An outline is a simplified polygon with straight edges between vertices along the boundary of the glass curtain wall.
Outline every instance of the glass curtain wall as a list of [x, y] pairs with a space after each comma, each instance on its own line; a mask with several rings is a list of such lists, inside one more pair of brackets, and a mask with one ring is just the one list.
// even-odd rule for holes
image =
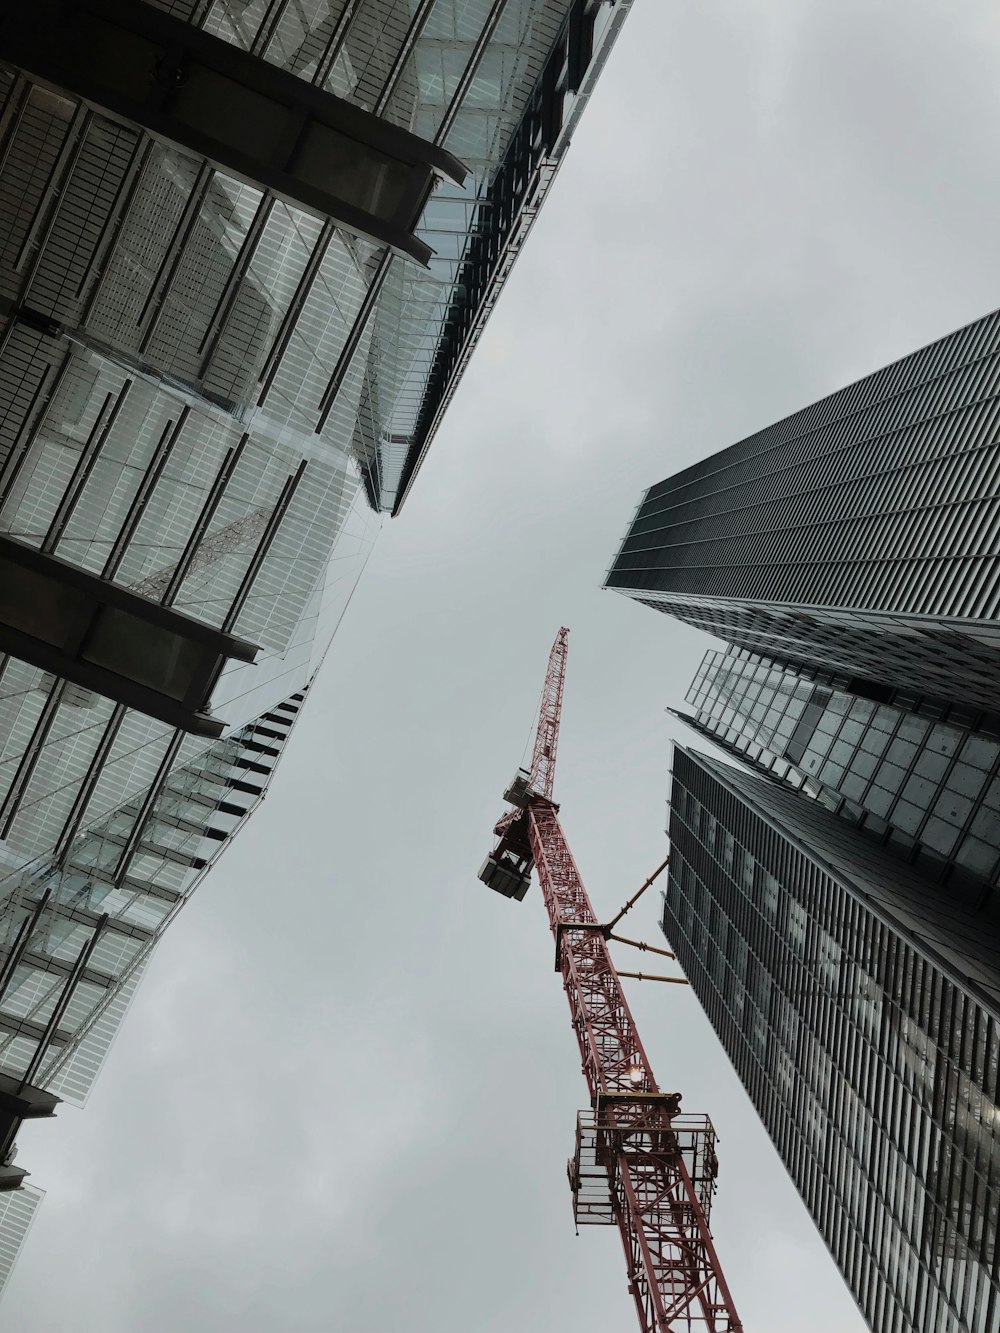
[[825, 683], [799, 675], [753, 653], [732, 647], [706, 654], [687, 697], [695, 712], [684, 719], [749, 762], [788, 783], [887, 845], [948, 891], [950, 896], [995, 915], [1000, 908], [994, 892], [1000, 870], [1000, 739], [889, 703], [878, 703], [837, 685], [833, 676]]
[[946, 911], [913, 874], [861, 839], [824, 809], [771, 782], [675, 746], [670, 815], [671, 862], [664, 900], [664, 931], [873, 1333], [990, 1333], [1000, 1315], [997, 1232], [1000, 1192], [1000, 936], [961, 907]]
[[23, 924], [46, 893], [48, 897], [28, 947], [0, 1001], [0, 1070], [22, 1075], [34, 1059], [45, 1028], [61, 996], [67, 972], [83, 946], [98, 932], [97, 943], [34, 1081], [64, 1099], [83, 1104], [151, 950], [178, 911], [262, 797], [304, 696], [298, 694], [232, 735], [209, 742], [172, 735], [163, 748], [158, 773], [138, 794], [111, 806], [112, 784], [100, 782], [86, 821], [73, 829], [55, 852], [42, 818], [54, 799], [46, 793], [18, 813], [25, 823], [20, 839], [5, 842], [0, 867], [0, 947], [10, 951]]

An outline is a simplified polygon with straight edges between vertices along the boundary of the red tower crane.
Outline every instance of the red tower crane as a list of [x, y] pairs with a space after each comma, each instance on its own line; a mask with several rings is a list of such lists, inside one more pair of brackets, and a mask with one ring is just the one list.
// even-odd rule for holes
[[717, 1169], [714, 1131], [707, 1117], [679, 1113], [680, 1093], [659, 1091], [608, 949], [614, 927], [639, 894], [609, 923], [598, 922], [569, 848], [552, 795], [569, 632], [561, 628], [550, 652], [530, 770], [520, 770], [503, 797], [513, 807], [496, 824], [497, 844], [478, 877], [498, 893], [521, 901], [536, 867], [555, 945], [557, 971], [561, 972], [591, 1099], [591, 1108], [578, 1114], [575, 1153], [568, 1166], [576, 1224], [617, 1224], [625, 1251], [629, 1285], [643, 1333], [743, 1333], [717, 1256], [707, 1220]]

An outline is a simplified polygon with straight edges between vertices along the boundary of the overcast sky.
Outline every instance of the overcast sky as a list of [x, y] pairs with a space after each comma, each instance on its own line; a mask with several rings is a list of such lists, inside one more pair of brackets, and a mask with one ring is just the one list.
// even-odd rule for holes
[[[537, 887], [521, 905], [503, 900], [476, 882], [504, 786], [521, 759], [553, 634], [562, 622], [573, 630], [556, 789], [577, 860], [599, 911], [615, 909], [663, 859], [670, 730], [663, 707], [679, 703], [709, 639], [599, 587], [645, 486], [1000, 304], [1000, 16], [985, 0], [637, 0], [554, 189], [400, 519], [387, 524], [265, 805], [165, 938], [88, 1108], [23, 1133], [19, 1161], [48, 1192], [0, 1314], [6, 1328], [81, 1333], [384, 1333], [605, 1333], [634, 1326], [619, 1243], [612, 1229], [573, 1232], [564, 1165], [585, 1093]], [[747, 1333], [861, 1333], [863, 1324], [690, 991], [635, 984], [634, 1009], [661, 1084], [713, 1118], [722, 1142], [713, 1229]], [[656, 938], [656, 895], [649, 894], [629, 932]]]

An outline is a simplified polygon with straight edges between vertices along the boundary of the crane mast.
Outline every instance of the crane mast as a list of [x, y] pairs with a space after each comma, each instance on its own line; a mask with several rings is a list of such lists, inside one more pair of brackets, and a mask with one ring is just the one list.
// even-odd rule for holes
[[617, 1225], [625, 1250], [629, 1285], [643, 1333], [743, 1333], [718, 1260], [707, 1221], [717, 1168], [714, 1131], [707, 1117], [679, 1113], [680, 1093], [659, 1090], [609, 951], [611, 928], [596, 917], [560, 823], [552, 794], [569, 631], [561, 628], [550, 652], [530, 770], [520, 770], [503, 797], [514, 808], [503, 815], [493, 830], [499, 841], [480, 872], [480, 880], [505, 896], [522, 900], [536, 868], [555, 946], [555, 969], [561, 973], [591, 1100], [591, 1108], [578, 1114], [574, 1155], [568, 1167], [576, 1224]]

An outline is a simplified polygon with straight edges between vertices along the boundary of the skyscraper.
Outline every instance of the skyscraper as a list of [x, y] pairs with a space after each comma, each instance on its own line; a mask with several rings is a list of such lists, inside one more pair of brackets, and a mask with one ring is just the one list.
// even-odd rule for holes
[[1000, 619], [1000, 315], [990, 315], [650, 488], [608, 575], [607, 585], [730, 642], [705, 656], [680, 717], [739, 761], [737, 768], [675, 746], [670, 820], [671, 860], [663, 927], [873, 1332], [993, 1329], [1000, 1317], [997, 1241], [1000, 1009]]
[[794, 666], [827, 670], [980, 710], [996, 710], [1000, 691], [1000, 445], [1000, 313], [991, 314], [649, 488], [608, 575], [607, 585], [746, 649]]
[[817, 803], [771, 780], [675, 746], [670, 818], [671, 861], [664, 901], [664, 930], [873, 1333], [986, 1333], [1000, 1318], [997, 1239], [1000, 1181], [1000, 933], [977, 912], [955, 904]]
[[[409, 493], [443, 412], [557, 169], [631, 0], [288, 0], [248, 5], [241, 0], [85, 0], [70, 6], [25, 5], [4, 16], [0, 58], [0, 1188], [17, 1188], [24, 1172], [9, 1159], [21, 1120], [86, 1097], [153, 947], [260, 798], [370, 551], [382, 514], [397, 512]], [[0, 1279], [30, 1222], [32, 1191], [0, 1212]]]

